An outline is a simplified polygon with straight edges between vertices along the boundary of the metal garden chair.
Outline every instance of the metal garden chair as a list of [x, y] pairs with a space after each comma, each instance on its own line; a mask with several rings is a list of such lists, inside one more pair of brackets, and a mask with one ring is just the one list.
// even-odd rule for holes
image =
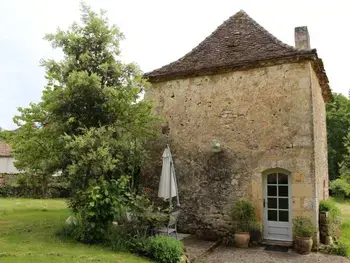
[[166, 233], [168, 237], [175, 233], [176, 240], [177, 238], [178, 240], [177, 231], [177, 223], [180, 213], [180, 211], [176, 211], [171, 213], [167, 227], [161, 228], [157, 230], [158, 234], [161, 233]]

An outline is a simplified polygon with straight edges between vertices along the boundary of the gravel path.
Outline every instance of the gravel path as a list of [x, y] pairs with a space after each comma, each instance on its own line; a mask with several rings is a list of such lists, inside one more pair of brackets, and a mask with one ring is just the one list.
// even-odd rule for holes
[[239, 249], [231, 247], [219, 247], [215, 250], [204, 259], [204, 262], [209, 263], [283, 263], [314, 263], [318, 262], [327, 263], [350, 263], [349, 259], [343, 257], [318, 253], [312, 253], [308, 255], [300, 255], [290, 249], [288, 252], [277, 252], [265, 251], [263, 247], [244, 249]]

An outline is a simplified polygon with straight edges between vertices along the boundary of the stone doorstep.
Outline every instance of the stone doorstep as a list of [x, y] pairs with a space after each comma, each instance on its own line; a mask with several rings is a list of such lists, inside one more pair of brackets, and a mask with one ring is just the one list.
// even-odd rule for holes
[[219, 246], [221, 242], [219, 241], [207, 241], [201, 240], [193, 236], [191, 236], [183, 240], [184, 245], [186, 254], [191, 262], [197, 259], [203, 258], [213, 251], [215, 248]]
[[264, 246], [273, 245], [282, 246], [291, 247], [293, 246], [293, 242], [291, 241], [285, 241], [269, 240], [263, 240], [261, 244]]

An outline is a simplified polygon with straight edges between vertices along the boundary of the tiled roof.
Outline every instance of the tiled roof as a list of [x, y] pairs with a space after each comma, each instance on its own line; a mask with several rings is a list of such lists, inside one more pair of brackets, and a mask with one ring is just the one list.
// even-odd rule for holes
[[286, 61], [306, 59], [313, 60], [317, 64], [314, 68], [318, 69], [317, 73], [321, 82], [325, 85], [324, 89], [324, 93], [330, 95], [327, 76], [324, 71], [322, 61], [318, 59], [317, 54], [315, 49], [297, 49], [282, 42], [275, 37], [262, 27], [242, 10], [227, 20], [220, 26], [209, 36], [190, 52], [178, 60], [153, 71], [145, 74], [151, 83], [169, 79], [173, 79], [199, 75], [210, 74], [231, 70], [235, 68], [243, 68], [262, 65], [267, 62]]
[[2, 141], [0, 141], [0, 157], [7, 157], [11, 156], [11, 147], [6, 143]]

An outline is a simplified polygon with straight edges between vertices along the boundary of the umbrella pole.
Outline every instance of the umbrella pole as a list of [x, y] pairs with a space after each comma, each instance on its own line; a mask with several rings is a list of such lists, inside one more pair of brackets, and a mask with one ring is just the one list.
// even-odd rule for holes
[[172, 161], [170, 161], [170, 177], [169, 175], [170, 181], [170, 188], [169, 192], [170, 190], [169, 198], [169, 202], [170, 210], [172, 210]]
[[179, 192], [178, 183], [175, 171], [175, 169], [173, 169], [174, 171], [174, 180], [176, 188], [176, 192], [177, 204], [177, 208], [181, 207], [180, 206], [179, 196]]

